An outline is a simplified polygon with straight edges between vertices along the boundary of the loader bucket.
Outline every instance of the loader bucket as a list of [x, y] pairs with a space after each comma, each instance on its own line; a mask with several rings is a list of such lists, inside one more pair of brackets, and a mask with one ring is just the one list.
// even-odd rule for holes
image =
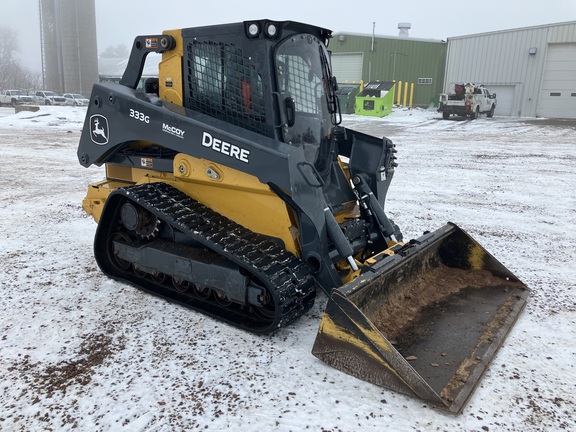
[[436, 408], [458, 415], [461, 411], [525, 305], [529, 294], [528, 288], [463, 230], [453, 224], [449, 223], [438, 230], [412, 241], [390, 255], [383, 254], [355, 280], [333, 291], [326, 308], [312, 352], [317, 357], [331, 366], [366, 381], [422, 399]]

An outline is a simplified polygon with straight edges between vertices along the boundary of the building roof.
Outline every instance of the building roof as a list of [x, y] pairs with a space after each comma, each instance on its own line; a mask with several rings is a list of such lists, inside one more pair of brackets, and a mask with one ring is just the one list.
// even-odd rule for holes
[[[128, 58], [104, 58], [100, 57], [98, 60], [98, 72], [100, 76], [113, 77], [122, 77], [128, 63]], [[161, 54], [151, 53], [146, 57], [146, 61], [142, 75], [145, 76], [158, 76], [158, 66], [162, 58]]]
[[[377, 39], [391, 39], [409, 41], [425, 42], [438, 43], [444, 43], [447, 41], [437, 39], [427, 38], [415, 38], [410, 36], [406, 37], [402, 36], [378, 35], [375, 34], [374, 37]], [[371, 38], [372, 34], [359, 33], [349, 32], [337, 32], [333, 34], [333, 39], [337, 39], [338, 35], [364, 37]]]
[[565, 22], [553, 23], [547, 24], [543, 24], [534, 26], [522, 27], [510, 29], [506, 29], [479, 33], [450, 37], [447, 39], [451, 40], [465, 38], [475, 37], [493, 34], [514, 32], [519, 31], [523, 31], [542, 28], [569, 25], [576, 25], [576, 21], [569, 21]]

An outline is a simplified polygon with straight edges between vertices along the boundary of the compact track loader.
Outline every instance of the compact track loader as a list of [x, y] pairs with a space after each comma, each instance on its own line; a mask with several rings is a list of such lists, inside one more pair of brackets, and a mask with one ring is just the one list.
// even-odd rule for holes
[[[383, 206], [396, 165], [396, 148], [389, 139], [370, 136], [341, 126], [336, 80], [332, 73], [328, 47], [331, 31], [302, 23], [261, 20], [225, 25], [183, 29], [135, 38], [127, 67], [119, 83], [105, 82], [94, 85], [78, 150], [80, 165], [106, 165], [106, 179], [90, 186], [82, 208], [98, 222], [93, 247], [97, 264], [109, 276], [246, 330], [265, 334], [291, 323], [311, 308], [318, 286], [329, 299], [312, 352], [328, 364], [357, 377], [426, 400], [430, 405], [455, 413], [460, 411], [526, 302], [529, 289], [458, 226], [451, 224], [404, 244], [399, 227], [387, 217]], [[157, 78], [141, 79], [147, 54], [162, 53]]]

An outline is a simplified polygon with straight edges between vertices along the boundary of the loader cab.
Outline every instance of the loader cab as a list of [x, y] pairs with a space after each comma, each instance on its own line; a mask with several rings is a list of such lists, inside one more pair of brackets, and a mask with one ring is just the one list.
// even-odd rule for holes
[[335, 97], [326, 49], [322, 42], [310, 34], [303, 34], [298, 37], [288, 38], [277, 47], [274, 58], [279, 98], [279, 110], [282, 127], [282, 141], [304, 147], [309, 162], [315, 162], [321, 145], [327, 138], [333, 125], [332, 114], [336, 113], [337, 106], [329, 104]]
[[332, 75], [327, 47], [331, 31], [315, 26], [289, 21], [259, 20], [221, 26], [182, 29], [183, 44], [184, 106], [194, 111], [222, 120], [227, 124], [237, 126], [303, 149], [304, 157], [322, 179], [324, 192], [330, 205], [336, 206], [356, 199], [338, 163], [338, 150], [334, 131], [341, 121], [338, 101], [336, 80]]
[[331, 31], [319, 27], [288, 21], [278, 22], [267, 20], [259, 20], [227, 25], [182, 29], [183, 47], [183, 101], [186, 108], [223, 120], [228, 123], [292, 145], [304, 147], [307, 160], [312, 164], [317, 159], [320, 147], [329, 135], [333, 125], [338, 123], [339, 114], [335, 94], [335, 79], [331, 76], [327, 46]]

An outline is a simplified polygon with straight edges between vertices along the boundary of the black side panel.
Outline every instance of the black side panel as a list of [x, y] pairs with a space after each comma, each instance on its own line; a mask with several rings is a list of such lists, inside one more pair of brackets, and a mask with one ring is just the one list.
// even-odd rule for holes
[[306, 162], [303, 148], [286, 144], [212, 117], [189, 110], [182, 113], [182, 108], [164, 102], [159, 105], [142, 93], [116, 83], [101, 83], [94, 86], [78, 150], [78, 159], [83, 166], [98, 165], [113, 161], [117, 163], [123, 160], [133, 166], [134, 160], [140, 156], [127, 146], [134, 141], [157, 143], [167, 150], [209, 160], [255, 176], [264, 184], [274, 184], [293, 200], [302, 216], [301, 220], [306, 229], [301, 230], [302, 260], [322, 263], [319, 272], [315, 276], [323, 288], [328, 291], [341, 283], [329, 256], [330, 250], [327, 244], [324, 211], [326, 202], [321, 183], [312, 165]]
[[[182, 108], [158, 99], [152, 99], [143, 93], [119, 84], [104, 82], [94, 86], [78, 150], [78, 159], [83, 166], [98, 165], [108, 162], [113, 155], [123, 151], [133, 141], [144, 141], [158, 144], [169, 150], [211, 160], [222, 165], [257, 176], [264, 183], [271, 181], [287, 190], [292, 186], [288, 172], [289, 160], [302, 158], [302, 149], [274, 140], [214, 118], [189, 110], [183, 112]], [[127, 153], [133, 155], [135, 151], [131, 150]]]

